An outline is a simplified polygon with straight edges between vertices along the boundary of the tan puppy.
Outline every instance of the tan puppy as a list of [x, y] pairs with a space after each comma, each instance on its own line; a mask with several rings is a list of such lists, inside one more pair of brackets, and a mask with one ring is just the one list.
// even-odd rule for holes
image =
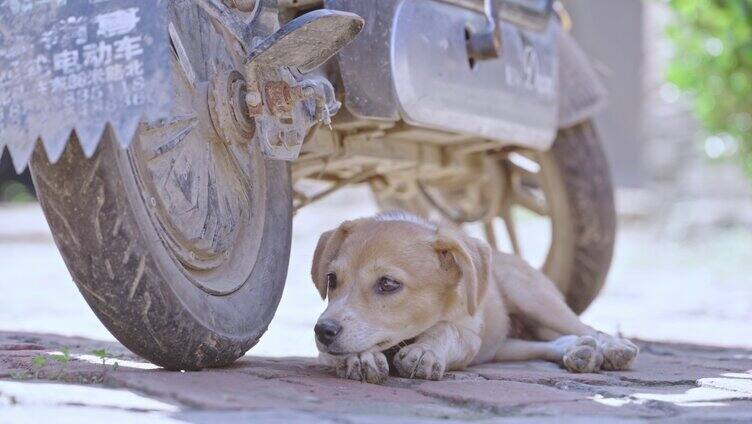
[[[471, 364], [498, 361], [541, 359], [560, 363], [573, 372], [589, 372], [626, 369], [638, 354], [638, 348], [628, 340], [607, 336], [582, 323], [564, 302], [563, 297], [548, 278], [518, 257], [491, 250], [488, 244], [451, 229], [443, 228], [402, 213], [390, 213], [343, 223], [340, 227], [321, 236], [314, 255], [312, 278], [322, 298], [329, 298], [328, 306], [315, 325], [317, 346], [324, 361], [335, 367], [340, 377], [377, 383], [382, 382], [389, 374], [389, 365], [385, 351], [399, 349], [392, 361], [395, 373], [406, 378], [441, 379], [445, 371], [462, 369]], [[511, 316], [520, 321], [539, 340], [525, 340], [513, 337], [510, 330]]]

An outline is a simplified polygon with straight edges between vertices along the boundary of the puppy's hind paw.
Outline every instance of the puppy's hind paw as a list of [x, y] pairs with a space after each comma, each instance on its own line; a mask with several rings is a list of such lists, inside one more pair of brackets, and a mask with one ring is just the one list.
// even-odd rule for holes
[[441, 380], [446, 368], [446, 362], [431, 350], [421, 345], [413, 344], [402, 348], [397, 354], [394, 359], [394, 364], [397, 371], [401, 377], [431, 380]]
[[603, 352], [604, 360], [602, 365], [602, 369], [611, 371], [624, 370], [628, 369], [634, 361], [639, 353], [639, 348], [633, 343], [627, 339], [614, 337], [606, 335], [602, 335], [599, 339], [599, 344]]
[[387, 378], [389, 374], [389, 368], [388, 363], [384, 354], [377, 351], [368, 351], [358, 354], [350, 355], [337, 359], [336, 366], [337, 376], [343, 378], [376, 384], [382, 384]]
[[568, 371], [576, 373], [590, 373], [598, 371], [602, 366], [604, 359], [603, 354], [599, 348], [596, 339], [590, 336], [583, 336], [576, 339], [572, 345], [566, 349], [562, 358], [562, 363]]

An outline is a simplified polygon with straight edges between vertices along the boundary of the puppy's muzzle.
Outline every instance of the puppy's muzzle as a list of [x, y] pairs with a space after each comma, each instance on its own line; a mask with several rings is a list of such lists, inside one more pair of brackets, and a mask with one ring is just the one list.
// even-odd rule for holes
[[317, 339], [321, 344], [325, 346], [329, 346], [335, 339], [342, 329], [342, 326], [335, 321], [331, 320], [323, 320], [315, 325], [314, 330]]

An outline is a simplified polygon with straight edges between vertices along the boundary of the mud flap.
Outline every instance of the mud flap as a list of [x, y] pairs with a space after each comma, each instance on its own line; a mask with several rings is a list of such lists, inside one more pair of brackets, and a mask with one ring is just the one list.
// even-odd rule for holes
[[41, 139], [50, 161], [57, 162], [74, 130], [86, 156], [92, 156], [104, 132], [109, 127], [124, 148], [131, 143], [140, 121], [151, 121], [168, 117], [172, 100], [170, 48], [166, 22], [167, 0], [7, 0], [0, 2], [0, 151], [7, 145], [18, 173], [26, 167], [37, 140]]

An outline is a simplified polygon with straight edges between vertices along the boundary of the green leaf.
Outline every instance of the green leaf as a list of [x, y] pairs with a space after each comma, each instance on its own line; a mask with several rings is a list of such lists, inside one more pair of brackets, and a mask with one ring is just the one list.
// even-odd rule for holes
[[107, 350], [105, 349], [96, 349], [91, 351], [91, 354], [103, 360], [107, 358], [109, 356]]
[[45, 366], [47, 362], [46, 358], [42, 355], [38, 355], [33, 358], [32, 363], [32, 367], [35, 369], [39, 369]]
[[61, 350], [61, 354], [57, 354], [49, 355], [51, 359], [55, 361], [63, 364], [67, 364], [70, 360], [70, 349], [67, 347], [63, 347]]

